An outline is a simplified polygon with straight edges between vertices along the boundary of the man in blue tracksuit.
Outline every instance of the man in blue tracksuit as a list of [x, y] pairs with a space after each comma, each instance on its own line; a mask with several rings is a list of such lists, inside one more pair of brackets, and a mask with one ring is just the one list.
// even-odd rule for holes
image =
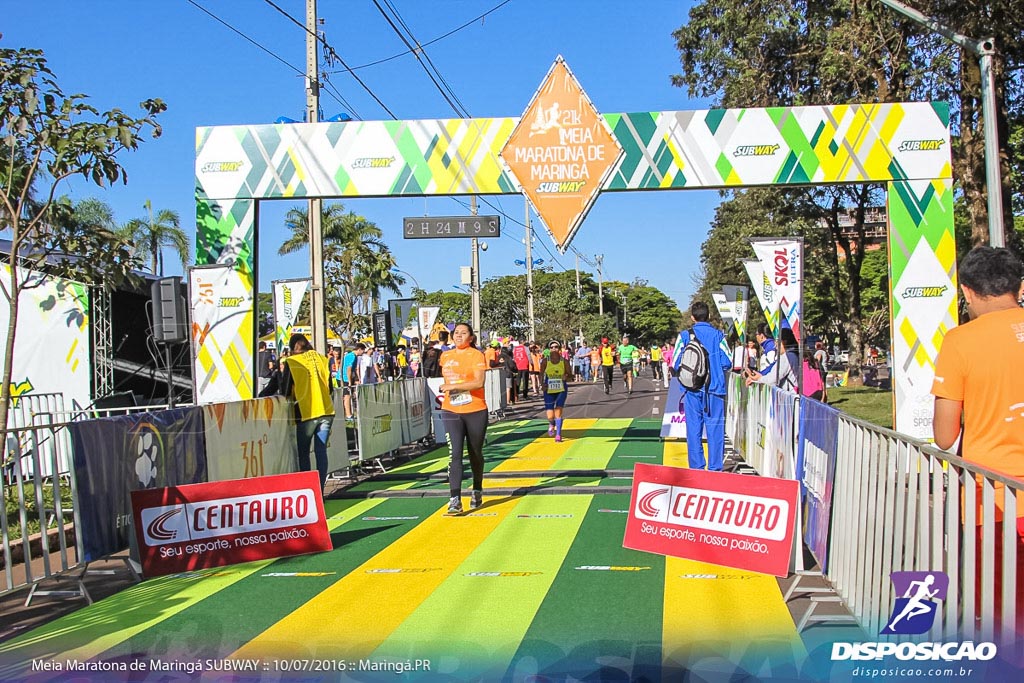
[[[723, 333], [708, 323], [709, 309], [706, 303], [697, 300], [691, 307], [691, 315], [695, 323], [691, 331], [684, 331], [680, 333], [687, 344], [692, 332], [707, 351], [709, 360], [708, 379], [701, 391], [691, 391], [684, 389], [684, 402], [689, 468], [694, 469], [707, 469], [711, 471], [722, 471], [725, 447], [725, 423], [726, 377], [731, 367], [731, 360], [722, 348]], [[706, 430], [707, 438], [707, 455], [706, 462], [701, 438]], [[675, 354], [673, 369], [678, 371], [681, 354]]]

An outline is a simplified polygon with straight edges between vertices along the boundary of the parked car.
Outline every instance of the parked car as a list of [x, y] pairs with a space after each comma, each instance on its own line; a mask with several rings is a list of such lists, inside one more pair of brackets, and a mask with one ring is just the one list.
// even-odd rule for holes
[[849, 361], [849, 349], [845, 350], [837, 350], [834, 354], [832, 358], [832, 365], [846, 365]]

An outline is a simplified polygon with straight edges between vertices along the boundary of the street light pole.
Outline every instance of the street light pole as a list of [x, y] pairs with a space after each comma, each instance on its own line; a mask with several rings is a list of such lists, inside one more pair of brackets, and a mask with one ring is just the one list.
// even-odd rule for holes
[[[321, 354], [326, 354], [326, 331], [324, 301], [322, 211], [322, 199], [309, 199], [307, 218], [310, 249], [311, 283], [310, 315], [314, 349]], [[306, 0], [306, 16], [307, 122], [314, 123], [318, 121], [319, 111], [319, 91], [317, 42], [317, 11], [316, 0]]]
[[599, 315], [603, 317], [603, 273], [602, 269], [603, 263], [603, 255], [596, 255], [595, 260], [597, 265], [597, 269], [599, 281]]
[[915, 9], [907, 6], [897, 0], [879, 0], [895, 12], [937, 32], [964, 49], [978, 57], [981, 76], [982, 102], [989, 233], [989, 244], [994, 247], [1005, 247], [1005, 232], [1003, 218], [1003, 204], [996, 115], [997, 108], [993, 58], [995, 51], [995, 38], [976, 40], [958, 33]]
[[530, 207], [525, 195], [524, 194], [525, 214], [525, 222], [526, 270], [527, 268], [526, 278], [527, 315], [529, 323], [530, 335], [530, 341], [536, 341], [536, 334], [534, 310], [533, 285], [533, 275], [532, 270], [533, 266], [532, 251], [532, 233]]
[[[471, 240], [472, 259], [471, 266], [471, 299], [472, 321], [473, 328], [476, 333], [480, 335], [480, 285], [479, 262], [479, 243], [478, 238], [474, 237]], [[478, 215], [477, 199], [475, 195], [471, 197], [471, 215], [475, 216]]]
[[[420, 324], [419, 302], [417, 300], [416, 329], [417, 337], [420, 343], [420, 349], [424, 348], [424, 341], [422, 337], [422, 330]], [[413, 280], [413, 284], [417, 290], [422, 290], [416, 278], [410, 273], [408, 271], [402, 270], [396, 267], [389, 269], [395, 273], [401, 273], [406, 275]]]

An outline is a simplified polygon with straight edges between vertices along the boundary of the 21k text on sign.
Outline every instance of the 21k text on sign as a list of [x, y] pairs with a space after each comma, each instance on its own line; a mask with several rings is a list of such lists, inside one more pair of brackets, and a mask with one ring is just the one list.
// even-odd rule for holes
[[134, 523], [144, 574], [149, 577], [258, 560], [332, 550], [332, 545], [327, 528], [318, 474], [314, 471], [171, 487], [138, 490], [131, 493]]
[[631, 505], [623, 545], [627, 548], [705, 562], [784, 577], [788, 574], [798, 490], [797, 481], [642, 464], [635, 465]]

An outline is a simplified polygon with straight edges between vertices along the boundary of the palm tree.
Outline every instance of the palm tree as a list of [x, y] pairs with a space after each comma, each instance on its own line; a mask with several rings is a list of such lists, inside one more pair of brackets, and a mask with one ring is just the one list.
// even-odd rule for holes
[[181, 229], [178, 212], [168, 209], [160, 209], [154, 217], [151, 201], [147, 200], [144, 205], [148, 212], [148, 219], [132, 219], [122, 227], [121, 232], [132, 240], [138, 247], [141, 252], [143, 248], [151, 259], [150, 273], [163, 277], [164, 265], [163, 248], [168, 247], [173, 249], [184, 267], [190, 261], [190, 244], [187, 234]]
[[[398, 285], [402, 284], [401, 278], [389, 270], [395, 263], [390, 251], [382, 239], [382, 231], [371, 221], [351, 211], [346, 212], [342, 204], [323, 205], [322, 221], [325, 299], [329, 319], [342, 329], [350, 333], [355, 332], [356, 321], [370, 310], [371, 302], [376, 303], [382, 291], [398, 292]], [[308, 245], [308, 221], [306, 208], [296, 207], [287, 213], [285, 223], [291, 234], [278, 250], [281, 255], [301, 250]]]

